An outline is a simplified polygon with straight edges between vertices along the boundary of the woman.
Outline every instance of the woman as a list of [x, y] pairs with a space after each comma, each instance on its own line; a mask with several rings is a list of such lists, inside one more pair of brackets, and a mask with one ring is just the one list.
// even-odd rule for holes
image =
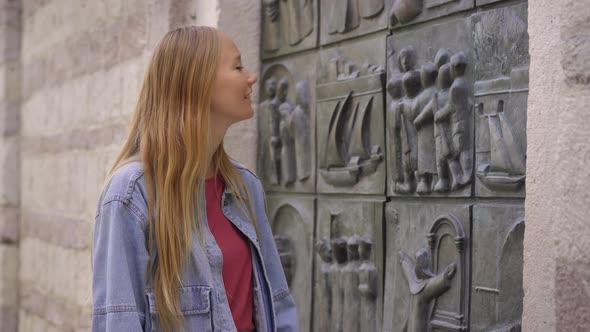
[[257, 78], [242, 66], [239, 50], [226, 35], [212, 28], [202, 27], [186, 27], [169, 32], [155, 50], [147, 71], [133, 118], [129, 135], [114, 165], [99, 203], [95, 226], [93, 254], [93, 331], [298, 331], [295, 305], [287, 285], [265, 212], [264, 196], [259, 179], [243, 166], [230, 160], [223, 148], [223, 136], [230, 125], [253, 116], [250, 95]]

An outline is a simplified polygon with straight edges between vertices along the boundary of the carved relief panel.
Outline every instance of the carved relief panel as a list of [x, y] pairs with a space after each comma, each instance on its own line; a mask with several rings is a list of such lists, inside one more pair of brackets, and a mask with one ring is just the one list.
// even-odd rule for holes
[[474, 58], [468, 20], [460, 19], [445, 23], [413, 30], [388, 37], [387, 48], [388, 61], [386, 123], [387, 129], [388, 195], [463, 196], [471, 196], [471, 191], [473, 164], [473, 92]]
[[315, 68], [316, 56], [294, 57], [288, 61], [270, 63], [264, 67], [260, 82], [260, 102], [258, 110], [258, 137], [257, 158], [258, 172], [267, 190], [274, 191], [297, 192], [313, 192], [315, 188], [315, 101], [315, 91], [313, 86], [315, 79]]
[[471, 331], [520, 331], [520, 326], [522, 311], [523, 285], [523, 245], [525, 224], [524, 223], [524, 207], [520, 204], [481, 203], [474, 206], [473, 211], [473, 266], [471, 299]]
[[385, 280], [385, 295], [383, 331], [428, 331], [432, 330], [465, 331], [469, 325], [470, 241], [471, 206], [464, 204], [449, 203], [387, 202], [385, 212], [386, 241], [385, 250], [386, 263]]
[[347, 45], [346, 47], [327, 49], [320, 52], [319, 75], [316, 88], [317, 100], [317, 126], [318, 192], [333, 193], [383, 194], [385, 190], [385, 172], [383, 110], [385, 69], [382, 57], [384, 46], [384, 36]]
[[389, 25], [391, 29], [396, 29], [405, 25], [433, 19], [473, 8], [474, 2], [470, 0], [387, 0], [392, 2], [391, 8], [388, 14]]
[[[493, 10], [477, 14], [472, 17], [472, 28], [476, 59], [475, 63], [476, 79], [474, 86], [475, 94], [476, 154], [475, 187], [477, 196], [499, 196], [524, 197], [525, 190], [526, 130], [526, 119], [528, 88], [528, 57], [527, 10], [526, 3], [516, 6]], [[489, 35], [497, 36], [490, 40]]]
[[[315, 197], [295, 197], [276, 194], [267, 196], [268, 213], [280, 258], [291, 293], [298, 308], [311, 308], [312, 302], [312, 282], [313, 274], [312, 265], [314, 252], [313, 241], [315, 210]], [[298, 310], [299, 323], [302, 330], [309, 330], [311, 325], [311, 310]]]
[[321, 10], [322, 16], [320, 17], [321, 35], [320, 40], [322, 45], [359, 36], [387, 28], [387, 14], [391, 5], [390, 0], [335, 0], [333, 1], [321, 1]]
[[360, 198], [356, 198], [319, 198], [318, 203], [318, 212], [316, 226], [316, 257], [314, 303], [314, 331], [381, 331], [383, 292], [382, 288], [383, 262], [383, 200]]
[[318, 28], [317, 27], [317, 0], [262, 0], [261, 10], [262, 30], [261, 36], [262, 58], [266, 59], [315, 47], [317, 43]]

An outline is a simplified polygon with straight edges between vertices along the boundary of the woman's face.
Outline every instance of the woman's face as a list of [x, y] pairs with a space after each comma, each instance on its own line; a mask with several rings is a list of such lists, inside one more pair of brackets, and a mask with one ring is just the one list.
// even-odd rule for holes
[[220, 56], [215, 77], [213, 82], [211, 102], [211, 122], [218, 121], [224, 122], [228, 126], [239, 121], [253, 117], [253, 109], [251, 103], [252, 85], [257, 81], [257, 77], [243, 66], [239, 50], [231, 39], [224, 34], [220, 32]]

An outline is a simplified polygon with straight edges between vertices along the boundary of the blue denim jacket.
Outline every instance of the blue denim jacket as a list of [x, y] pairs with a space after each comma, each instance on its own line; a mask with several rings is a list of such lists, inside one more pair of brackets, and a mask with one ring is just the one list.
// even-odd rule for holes
[[[141, 163], [136, 161], [126, 164], [116, 171], [100, 199], [95, 222], [93, 254], [93, 308], [92, 331], [160, 331], [153, 288], [148, 277], [149, 254], [148, 247], [147, 193]], [[235, 163], [250, 192], [254, 205], [259, 232], [258, 240], [254, 228], [248, 217], [237, 205], [237, 200], [228, 190], [224, 191], [221, 204], [224, 215], [249, 239], [253, 263], [253, 284], [254, 320], [257, 332], [276, 331], [299, 331], [298, 320], [294, 301], [288, 288], [265, 210], [265, 201], [261, 184], [258, 178], [243, 166]], [[223, 284], [222, 273], [222, 254], [205, 221], [205, 246], [195, 239], [192, 245], [189, 258], [182, 273], [182, 286], [179, 290], [180, 308], [184, 317], [184, 331], [236, 331]], [[202, 220], [206, 220], [205, 212]]]

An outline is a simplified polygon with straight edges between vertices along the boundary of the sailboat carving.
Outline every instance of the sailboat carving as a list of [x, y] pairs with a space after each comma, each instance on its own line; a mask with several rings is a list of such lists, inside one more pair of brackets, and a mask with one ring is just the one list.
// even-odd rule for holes
[[373, 96], [362, 108], [359, 102], [353, 104], [353, 94], [351, 90], [342, 101], [338, 101], [334, 108], [329, 126], [328, 137], [320, 167], [320, 174], [327, 183], [336, 186], [348, 186], [356, 184], [361, 176], [367, 176], [375, 172], [383, 157], [380, 146], [370, 144], [370, 127]]
[[[478, 178], [489, 188], [495, 190], [518, 190], [525, 180], [525, 158], [519, 147], [515, 141], [512, 131], [506, 118], [503, 112], [503, 108], [504, 100], [499, 100], [496, 114], [483, 114], [487, 119], [490, 135], [490, 144], [491, 152], [490, 163], [481, 165], [478, 169], [477, 174]], [[480, 113], [483, 113], [483, 104], [478, 105]]]

